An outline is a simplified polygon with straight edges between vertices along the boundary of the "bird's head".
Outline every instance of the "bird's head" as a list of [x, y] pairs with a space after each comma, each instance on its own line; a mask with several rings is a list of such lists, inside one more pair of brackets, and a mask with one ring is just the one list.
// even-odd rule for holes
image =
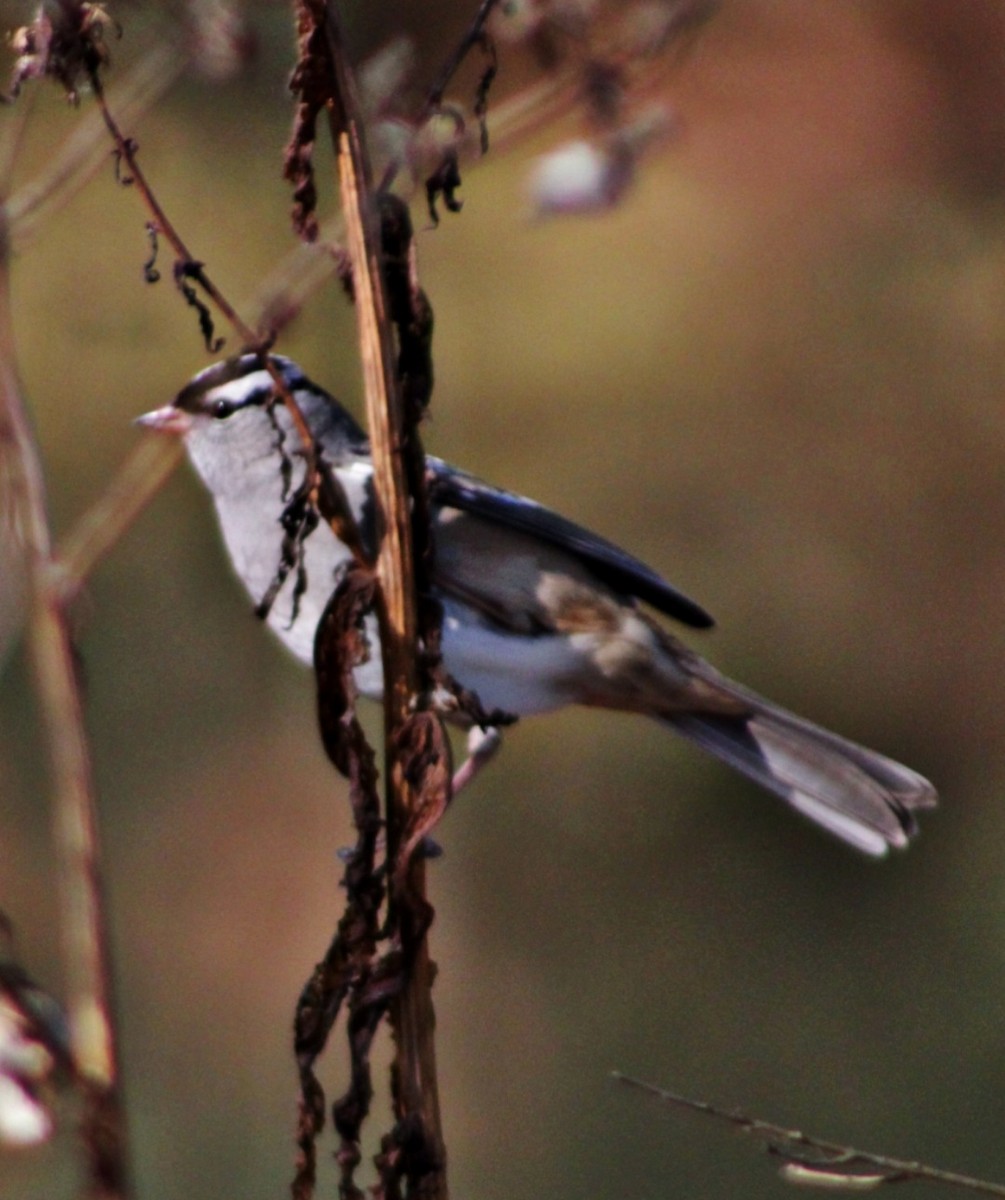
[[[262, 356], [247, 354], [206, 367], [185, 385], [170, 404], [139, 416], [135, 422], [144, 428], [183, 438], [191, 462], [211, 492], [217, 496], [235, 492], [246, 484], [248, 475], [273, 468], [285, 456], [303, 456], [303, 438]], [[337, 461], [340, 455], [365, 451], [366, 437], [351, 416], [326, 391], [310, 380], [291, 359], [271, 355], [268, 361], [279, 374], [316, 440], [321, 442], [330, 461]]]

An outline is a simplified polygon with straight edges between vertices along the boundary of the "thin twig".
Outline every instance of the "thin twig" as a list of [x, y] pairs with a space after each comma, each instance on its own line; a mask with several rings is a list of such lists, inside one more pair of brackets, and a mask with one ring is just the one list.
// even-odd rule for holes
[[[46, 221], [72, 198], [107, 161], [108, 155], [100, 113], [92, 111], [83, 116], [72, 133], [52, 156], [39, 174], [12, 194], [7, 204], [12, 243], [15, 250], [22, 252], [44, 227]], [[188, 58], [183, 46], [169, 42], [153, 47], [116, 88], [114, 94], [120, 118], [127, 121], [146, 110], [168, 91], [187, 66]], [[21, 96], [18, 106], [25, 105], [27, 97]]]
[[738, 1110], [726, 1109], [704, 1101], [692, 1099], [615, 1071], [611, 1076], [619, 1082], [643, 1092], [669, 1105], [708, 1116], [731, 1125], [765, 1144], [771, 1154], [782, 1159], [781, 1174], [792, 1182], [833, 1188], [843, 1186], [852, 1191], [887, 1183], [920, 1180], [942, 1183], [997, 1197], [1005, 1197], [1005, 1185], [934, 1167], [924, 1163], [861, 1150], [750, 1116]]
[[461, 40], [444, 64], [429, 93], [423, 114], [424, 119], [436, 111], [441, 104], [447, 88], [456, 72], [471, 49], [480, 43], [484, 35], [485, 26], [492, 11], [497, 6], [498, 0], [481, 0], [478, 10]]
[[66, 972], [72, 1056], [84, 1097], [82, 1129], [88, 1160], [88, 1194], [98, 1200], [121, 1200], [129, 1195], [126, 1123], [118, 1075], [116, 1035], [112, 1001], [109, 938], [101, 885], [99, 836], [90, 755], [85, 733], [73, 646], [60, 590], [53, 585], [52, 551], [42, 470], [16, 378], [6, 259], [0, 263], [0, 464], [4, 472], [5, 500], [12, 508], [25, 555], [32, 601], [28, 630], [28, 641], [48, 737], [54, 796], [53, 818]]
[[138, 163], [136, 142], [124, 135], [112, 114], [107, 102], [102, 81], [97, 69], [91, 68], [90, 81], [105, 124], [114, 142], [122, 163], [128, 171], [128, 175], [151, 215], [158, 234], [168, 241], [189, 277], [196, 281], [239, 335], [247, 349], [260, 349], [260, 340], [251, 328], [247, 326], [225, 296], [215, 285], [201, 263], [191, 253], [175, 227], [165, 213]]

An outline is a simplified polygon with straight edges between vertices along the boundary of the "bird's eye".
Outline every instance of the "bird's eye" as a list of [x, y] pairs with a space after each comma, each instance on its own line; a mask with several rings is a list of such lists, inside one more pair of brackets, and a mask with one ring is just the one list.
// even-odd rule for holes
[[230, 400], [221, 398], [214, 401], [211, 406], [210, 410], [213, 417], [217, 419], [225, 419], [232, 415], [237, 409], [238, 405]]

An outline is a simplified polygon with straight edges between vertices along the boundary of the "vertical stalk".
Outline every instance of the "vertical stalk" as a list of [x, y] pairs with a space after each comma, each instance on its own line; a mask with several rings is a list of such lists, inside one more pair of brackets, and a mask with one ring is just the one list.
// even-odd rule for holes
[[72, 642], [53, 558], [41, 466], [16, 377], [3, 211], [0, 207], [0, 480], [4, 505], [13, 517], [15, 534], [25, 554], [31, 608], [28, 625], [28, 642], [47, 735], [54, 796], [53, 832], [58, 864], [59, 895], [72, 1055], [84, 1099], [82, 1130], [88, 1161], [87, 1195], [99, 1200], [123, 1200], [129, 1193], [125, 1118], [119, 1089], [107, 923], [101, 887], [100, 848], [90, 755], [85, 732]]
[[[376, 568], [382, 593], [381, 631], [385, 698], [385, 778], [387, 787], [388, 855], [392, 864], [418, 799], [393, 751], [396, 735], [418, 690], [418, 628], [410, 501], [403, 452], [408, 433], [396, 379], [395, 348], [383, 278], [380, 229], [354, 83], [346, 51], [336, 0], [327, 0], [327, 32], [340, 111], [331, 111], [348, 245], [353, 271], [356, 309], [375, 473], [375, 489], [385, 525]], [[404, 928], [403, 947], [408, 964], [402, 990], [391, 1012], [398, 1046], [395, 1066], [397, 1119], [407, 1129], [419, 1123], [431, 1154], [432, 1168], [416, 1180], [419, 1195], [430, 1200], [447, 1200], [447, 1186], [437, 1080], [431, 988], [433, 972], [424, 929], [415, 940]], [[425, 904], [425, 864], [419, 855], [408, 864], [405, 887], [415, 903]]]

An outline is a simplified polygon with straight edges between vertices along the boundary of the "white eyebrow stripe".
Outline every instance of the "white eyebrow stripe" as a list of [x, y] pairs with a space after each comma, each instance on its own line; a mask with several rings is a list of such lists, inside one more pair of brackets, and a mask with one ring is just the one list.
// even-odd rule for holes
[[273, 381], [267, 371], [259, 370], [240, 378], [216, 386], [205, 393], [207, 400], [225, 399], [236, 406], [243, 406], [262, 401], [275, 392]]

